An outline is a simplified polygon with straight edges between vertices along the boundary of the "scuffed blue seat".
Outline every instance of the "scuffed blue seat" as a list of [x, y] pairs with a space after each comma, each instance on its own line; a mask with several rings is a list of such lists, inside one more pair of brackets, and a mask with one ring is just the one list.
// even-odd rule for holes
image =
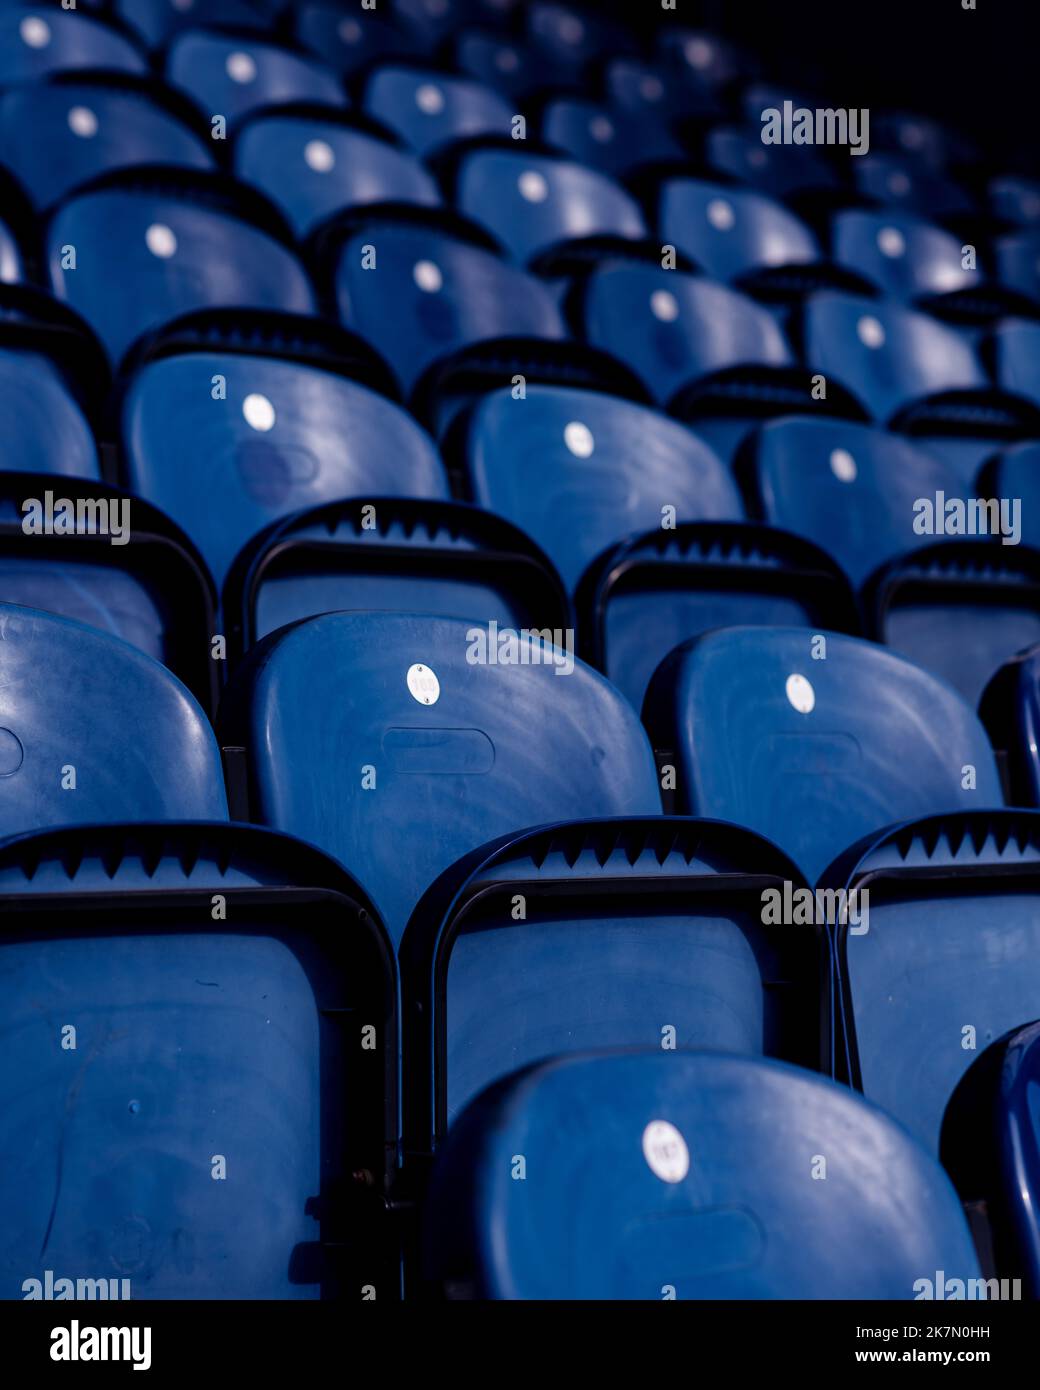
[[[239, 549], [260, 530], [297, 510], [351, 497], [396, 496], [436, 499], [448, 496], [447, 479], [432, 439], [404, 411], [370, 386], [340, 374], [336, 338], [321, 339], [305, 320], [228, 315], [223, 323], [206, 316], [174, 324], [175, 343], [160, 342], [138, 362], [123, 401], [121, 422], [126, 480], [133, 491], [163, 509], [195, 540], [219, 589]], [[221, 395], [214, 400], [213, 382], [222, 382]]]
[[[483, 1092], [458, 1121], [441, 1152], [427, 1204], [424, 1275], [447, 1296], [499, 1299], [915, 1299], [940, 1269], [963, 1284], [979, 1276], [978, 1259], [954, 1189], [936, 1162], [884, 1113], [827, 1080], [781, 1063], [708, 1052], [671, 1055], [659, 1051], [590, 1053], [544, 1061]], [[877, 1154], [885, 1154], [886, 1182], [878, 1182]]]
[[[47, 257], [53, 291], [78, 310], [97, 332], [114, 362], [118, 362], [139, 337], [185, 312], [208, 307], [248, 307], [309, 314], [315, 307], [313, 290], [303, 268], [286, 246], [258, 225], [237, 215], [238, 202], [217, 185], [195, 181], [173, 186], [165, 175], [155, 183], [118, 182], [78, 194], [59, 208], [48, 230]], [[71, 265], [68, 247], [75, 251], [75, 269]]]
[[1040, 406], [1040, 324], [1020, 319], [1008, 319], [997, 327], [984, 347], [992, 362], [994, 375], [999, 386]]
[[141, 75], [148, 71], [145, 59], [133, 43], [122, 34], [99, 19], [74, 9], [39, 4], [0, 8], [0, 86], [36, 80], [55, 72], [82, 69], [103, 69]]
[[0, 802], [0, 835], [15, 835], [62, 825], [181, 819], [226, 819], [227, 811], [218, 746], [201, 707], [173, 675], [132, 646], [95, 629], [45, 612], [0, 603]]
[[513, 110], [495, 90], [470, 79], [448, 75], [435, 69], [426, 70], [388, 64], [375, 69], [367, 79], [363, 101], [365, 113], [388, 127], [422, 157], [445, 145], [478, 137], [510, 137]]
[[457, 203], [460, 210], [486, 227], [517, 261], [530, 263], [571, 243], [606, 243], [638, 241], [647, 234], [638, 203], [618, 185], [598, 172], [571, 161], [498, 149], [474, 151], [464, 157], [458, 174]]
[[598, 393], [547, 386], [531, 386], [524, 401], [515, 400], [510, 389], [486, 394], [467, 418], [463, 448], [471, 495], [478, 504], [506, 517], [532, 537], [550, 557], [571, 593], [575, 590], [588, 565], [604, 551], [628, 536], [678, 521], [738, 519], [743, 514], [738, 490], [721, 461], [687, 428], [638, 405]]
[[186, 93], [207, 119], [222, 115], [230, 126], [262, 108], [298, 102], [313, 102], [335, 107], [347, 105], [346, 95], [336, 75], [310, 56], [251, 36], [192, 30], [175, 37], [166, 54], [166, 76], [171, 85]]
[[643, 716], [660, 760], [675, 767], [675, 809], [684, 813], [734, 821], [765, 835], [787, 851], [812, 882], [852, 843], [891, 824], [942, 812], [1001, 805], [1003, 799], [993, 751], [975, 714], [949, 686], [885, 648], [850, 637], [798, 629], [745, 627], [715, 631], [677, 648], [658, 668], [645, 698]]
[[[830, 1064], [831, 1037], [819, 1003], [828, 990], [829, 950], [825, 934], [814, 927], [773, 929], [762, 923], [763, 892], [802, 882], [793, 864], [766, 842], [732, 825], [661, 817], [593, 822], [516, 835], [463, 861], [422, 900], [407, 929], [400, 952], [405, 1019], [404, 1163], [435, 1148], [462, 1109], [484, 1086], [549, 1055], [596, 1046], [703, 1047], [747, 1055], [776, 1055], [815, 1069]], [[670, 963], [667, 973], [657, 968], [665, 955]]]
[[[833, 866], [825, 881], [831, 888], [869, 892], [869, 930], [855, 934], [838, 925], [836, 952], [847, 1050], [841, 1074], [906, 1126], [930, 1150], [938, 1154], [944, 1113], [968, 1068], [993, 1041], [1031, 1017], [1040, 985], [1040, 916], [1037, 911], [1040, 817], [1029, 811], [981, 810], [971, 813], [940, 815], [866, 837]], [[984, 1117], [976, 1114], [975, 1124], [984, 1129]]]
[[90, 425], [58, 366], [45, 353], [0, 347], [0, 411], [5, 423], [0, 443], [0, 470], [100, 479], [98, 452]]
[[362, 875], [394, 940], [398, 942], [413, 908], [430, 883], [465, 854], [506, 832], [565, 819], [659, 813], [660, 801], [651, 752], [635, 714], [606, 681], [566, 652], [566, 633], [555, 647], [530, 634], [502, 633], [468, 621], [389, 613], [334, 613], [310, 619], [275, 633], [252, 650], [226, 694], [222, 717], [224, 741], [246, 749], [253, 819], [313, 842]]
[[[389, 1298], [399, 1277], [381, 1218], [396, 1130], [397, 1016], [393, 962], [374, 906], [356, 881], [308, 845], [250, 826], [191, 823], [65, 829], [9, 840], [0, 847], [0, 1004], [5, 1022], [5, 1063], [0, 1079], [6, 1161], [0, 1195], [10, 1298], [232, 1299], [285, 1300], [351, 1297], [364, 1281]], [[145, 718], [145, 707], [133, 704], [135, 724]]]
[[3, 142], [4, 159], [38, 209], [48, 208], [78, 187], [103, 174], [137, 165], [164, 164], [204, 170], [214, 169], [214, 160], [197, 131], [185, 124], [176, 113], [151, 98], [146, 89], [67, 80], [19, 87], [0, 96], [0, 138]]

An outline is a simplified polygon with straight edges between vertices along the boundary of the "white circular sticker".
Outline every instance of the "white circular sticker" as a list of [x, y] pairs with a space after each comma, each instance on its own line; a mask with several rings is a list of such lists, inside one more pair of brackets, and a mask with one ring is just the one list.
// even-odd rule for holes
[[427, 666], [420, 664], [412, 664], [407, 673], [407, 685], [410, 693], [417, 702], [424, 705], [431, 705], [436, 703], [440, 694], [440, 687], [438, 679], [433, 671]]
[[670, 1122], [663, 1120], [654, 1120], [647, 1125], [642, 1135], [642, 1147], [645, 1160], [653, 1173], [664, 1182], [679, 1183], [685, 1178], [689, 1169], [689, 1152], [682, 1134]]
[[838, 480], [847, 483], [855, 482], [857, 475], [857, 467], [854, 457], [848, 450], [839, 447], [832, 450], [829, 460], [831, 471]]
[[811, 712], [815, 705], [815, 693], [809, 680], [800, 674], [792, 674], [787, 679], [785, 686], [786, 695], [792, 706], [800, 713], [807, 714]]
[[583, 422], [573, 421], [567, 424], [564, 430], [564, 440], [567, 447], [572, 454], [580, 458], [589, 458], [593, 452], [595, 445], [594, 438], [590, 429]]
[[276, 421], [276, 413], [273, 405], [267, 397], [259, 393], [251, 393], [244, 399], [242, 409], [244, 418], [253, 429], [262, 432], [267, 432], [272, 429]]

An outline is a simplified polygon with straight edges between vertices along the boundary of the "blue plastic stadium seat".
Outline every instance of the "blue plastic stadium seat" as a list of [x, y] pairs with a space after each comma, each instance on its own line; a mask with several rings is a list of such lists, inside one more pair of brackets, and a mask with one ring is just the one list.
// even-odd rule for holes
[[1040, 300], [1040, 230], [1032, 229], [996, 239], [993, 245], [997, 276], [1004, 285], [1025, 295], [1035, 301]]
[[[298, 349], [306, 324], [273, 320], [268, 343], [237, 344], [230, 329], [221, 335], [201, 328], [176, 351], [161, 349], [133, 375], [123, 402], [121, 423], [127, 483], [132, 490], [167, 512], [196, 542], [219, 589], [240, 547], [267, 525], [302, 508], [351, 497], [396, 496], [436, 499], [448, 496], [447, 479], [433, 442], [409, 415], [376, 391], [314, 363], [279, 359], [279, 343], [287, 354]], [[214, 399], [212, 382], [223, 381], [222, 397]]]
[[177, 116], [136, 88], [77, 81], [64, 81], [19, 87], [0, 96], [0, 139], [3, 143], [4, 159], [38, 209], [47, 209], [78, 186], [112, 170], [150, 164], [178, 165], [203, 170], [214, 169], [214, 160], [197, 133], [186, 126]]
[[678, 1048], [704, 1047], [746, 1055], [777, 1055], [815, 1069], [830, 1065], [829, 1009], [820, 1010], [821, 997], [829, 996], [827, 935], [816, 927], [772, 929], [761, 921], [763, 892], [802, 881], [795, 867], [770, 844], [734, 826], [657, 816], [651, 820], [608, 820], [508, 837], [499, 847], [471, 856], [424, 898], [405, 935], [400, 954], [405, 1024], [404, 1159], [430, 1152], [475, 1093], [525, 1064], [591, 1046], [654, 1046], [671, 1039]]
[[[17, 839], [0, 846], [0, 1004], [5, 1022], [5, 1060], [0, 1087], [6, 1155], [0, 1207], [4, 1228], [4, 1298], [282, 1299], [350, 1298], [364, 1282], [392, 1301], [401, 1275], [374, 1241], [395, 1136], [397, 1028], [393, 964], [374, 906], [350, 876], [309, 846], [260, 829], [226, 824], [160, 824], [60, 830]], [[134, 703], [135, 722], [148, 712]]]
[[355, 869], [373, 895], [394, 940], [399, 940], [414, 905], [431, 882], [455, 861], [498, 835], [548, 822], [594, 816], [658, 814], [660, 801], [650, 747], [633, 711], [604, 679], [588, 668], [567, 656], [565, 633], [555, 648], [528, 634], [496, 634], [473, 622], [388, 613], [333, 613], [311, 619], [273, 634], [253, 650], [226, 694], [222, 717], [225, 742], [245, 748], [250, 771], [251, 818], [314, 843]]
[[880, 152], [871, 152], [851, 160], [851, 171], [858, 191], [874, 203], [932, 218], [965, 217], [974, 211], [972, 200], [962, 187], [945, 173], [931, 169], [919, 160]]
[[183, 29], [226, 25], [241, 29], [253, 28], [262, 32], [266, 26], [265, 18], [249, 0], [114, 0], [114, 9], [120, 20], [136, 31], [150, 49], [159, 49]]
[[796, 360], [774, 316], [746, 296], [713, 281], [636, 262], [606, 262], [587, 279], [582, 302], [584, 329], [590, 342], [619, 356], [637, 372], [660, 403], [668, 403], [679, 389], [694, 379], [738, 367], [792, 367]]
[[736, 280], [755, 271], [795, 265], [810, 265], [823, 259], [819, 243], [810, 229], [785, 206], [764, 195], [750, 190], [686, 178], [667, 180], [660, 193], [659, 224], [664, 243], [673, 245], [710, 276], [722, 280]]
[[[882, 647], [838, 634], [815, 634], [803, 629], [746, 627], [715, 631], [681, 646], [656, 670], [642, 711], [660, 760], [676, 767], [676, 811], [733, 821], [762, 833], [787, 851], [812, 882], [852, 842], [892, 824], [942, 812], [1002, 805], [1002, 795], [993, 751], [975, 714], [949, 686]], [[965, 788], [968, 764], [975, 768], [973, 788]]]
[[1040, 878], [1040, 817], [1029, 811], [983, 811], [937, 816], [864, 839], [827, 876], [828, 886], [869, 892], [869, 930], [854, 935], [839, 924], [836, 951], [848, 1049], [846, 1064], [848, 1080], [900, 1121], [933, 1152], [938, 1152], [944, 1112], [965, 1072], [990, 1043], [1031, 1017], [1040, 985]]
[[598, 393], [532, 385], [521, 402], [507, 389], [484, 395], [467, 421], [464, 451], [470, 489], [475, 502], [506, 517], [530, 535], [550, 557], [571, 593], [590, 563], [605, 550], [628, 536], [674, 521], [731, 520], [743, 516], [738, 490], [721, 461], [689, 429], [643, 407]]
[[[410, 392], [426, 369], [439, 359], [480, 342], [518, 336], [559, 341], [567, 336], [564, 321], [548, 290], [537, 280], [485, 250], [437, 230], [389, 224], [366, 226], [343, 244], [336, 271], [336, 294], [342, 320], [374, 345], [390, 363], [403, 387]], [[364, 269], [365, 246], [376, 249], [375, 269]]]
[[[453, 1128], [441, 1153], [426, 1207], [425, 1278], [447, 1296], [498, 1299], [868, 1299], [913, 1300], [938, 1271], [965, 1282], [979, 1277], [978, 1259], [955, 1192], [939, 1166], [888, 1116], [826, 1079], [781, 1063], [708, 1052], [663, 1053], [659, 1051], [591, 1053], [551, 1060], [522, 1071], [482, 1094]], [[514, 1181], [518, 1154], [523, 1156], [526, 1181]], [[826, 1159], [826, 1180], [813, 1180], [812, 1169]], [[883, 1155], [885, 1182], [879, 1181], [878, 1155]]]
[[647, 232], [637, 203], [613, 181], [593, 170], [573, 162], [503, 150], [477, 150], [464, 157], [458, 176], [457, 201], [460, 210], [489, 229], [516, 260], [527, 263], [569, 242], [600, 240], [639, 241]]
[[989, 184], [989, 204], [993, 212], [999, 218], [1027, 228], [1040, 223], [1040, 181], [1013, 175], [995, 177]]
[[494, 90], [470, 79], [446, 75], [439, 71], [388, 65], [377, 69], [368, 77], [362, 106], [366, 113], [394, 131], [418, 154], [426, 156], [439, 147], [457, 141], [487, 136], [510, 137], [513, 110]]
[[837, 262], [864, 275], [885, 293], [899, 299], [912, 300], [929, 296], [947, 295], [977, 287], [982, 281], [981, 271], [963, 269], [961, 239], [924, 219], [903, 213], [863, 209], [849, 209], [836, 214], [832, 225], [833, 253]]
[[[1040, 1090], [1040, 1022], [1033, 1022], [990, 1045], [966, 1075], [947, 1108], [941, 1139], [941, 1159], [965, 1204], [984, 1208], [994, 1249], [996, 1268], [1001, 1279], [1021, 1280], [1017, 1297], [1040, 1300], [1040, 1107], [1036, 1101]], [[1013, 1282], [1006, 1293], [1001, 1286], [1002, 1297], [1017, 1296]]]
[[316, 2], [295, 6], [293, 14], [298, 42], [338, 72], [351, 73], [390, 53], [405, 54], [418, 50], [413, 36], [381, 18], [378, 9], [361, 14], [345, 14], [342, 4]]
[[[102, 340], [113, 361], [118, 361], [141, 335], [182, 314], [199, 308], [240, 306], [308, 313], [314, 310], [314, 295], [303, 269], [288, 249], [266, 232], [219, 206], [209, 206], [190, 190], [175, 194], [160, 187], [113, 186], [82, 193], [60, 207], [49, 229], [48, 258], [51, 281], [56, 294], [83, 314]], [[76, 269], [63, 267], [63, 247], [75, 247]]]
[[387, 142], [360, 131], [313, 117], [270, 115], [251, 120], [239, 133], [235, 147], [235, 174], [257, 188], [277, 204], [299, 237], [305, 237], [319, 222], [344, 209], [373, 203], [396, 202], [435, 207], [441, 202], [435, 181], [418, 160]]
[[816, 633], [822, 629], [858, 633], [861, 625], [852, 588], [836, 562], [820, 547], [791, 533], [751, 522], [680, 522], [668, 530], [659, 525], [604, 552], [585, 572], [575, 599], [583, 657], [607, 676], [638, 710], [656, 668], [677, 645], [716, 627], [752, 625], [805, 625]]
[[46, 355], [37, 352], [0, 348], [0, 411], [5, 423], [0, 445], [0, 469], [94, 479], [100, 480], [98, 453], [90, 426], [59, 369]]
[[620, 115], [607, 105], [575, 97], [561, 97], [547, 103], [542, 119], [542, 136], [546, 142], [558, 148], [575, 161], [613, 177], [620, 177], [640, 164], [676, 160], [682, 157], [682, 148], [664, 126], [652, 120], [636, 118], [627, 113]]
[[707, 159], [712, 168], [730, 177], [751, 185], [773, 198], [783, 199], [811, 190], [829, 190], [837, 187], [839, 182], [835, 171], [813, 148], [806, 146], [767, 146], [761, 140], [761, 127], [717, 126], [708, 133], [706, 140]]
[[52, 73], [77, 69], [105, 69], [143, 75], [147, 70], [146, 60], [127, 38], [98, 19], [74, 9], [66, 10], [52, 4], [0, 8], [0, 86], [39, 79]]
[[314, 102], [332, 106], [346, 106], [346, 95], [337, 77], [325, 66], [309, 56], [250, 37], [197, 30], [187, 32], [174, 39], [167, 53], [166, 79], [191, 98], [208, 120], [217, 114], [225, 117], [229, 125], [260, 109], [295, 102]]
[[295, 513], [267, 527], [241, 551], [225, 585], [225, 614], [231, 660], [279, 627], [330, 611], [351, 610], [414, 612], [418, 607], [434, 615], [497, 622], [501, 629], [565, 630], [572, 622], [567, 594], [547, 557], [527, 536], [503, 519], [464, 503], [369, 494], [368, 498], [339, 501]]
[[817, 419], [802, 415], [767, 422], [748, 443], [747, 464], [757, 512], [772, 525], [811, 539], [830, 552], [858, 589], [879, 566], [935, 539], [914, 531], [914, 504], [919, 498], [933, 499], [938, 491], [952, 497], [959, 496], [959, 477], [945, 462], [900, 436], [850, 421]]
[[130, 645], [97, 630], [48, 613], [0, 603], [0, 728], [0, 836], [15, 835], [61, 825], [178, 819], [225, 819], [227, 814], [219, 751], [206, 717], [188, 691], [168, 671]]
[[681, 103], [684, 92], [682, 85], [678, 83], [668, 65], [660, 62], [649, 62], [627, 56], [613, 59], [605, 66], [602, 82], [609, 101], [623, 119], [633, 119], [638, 122], [655, 121], [665, 125], [673, 117]]

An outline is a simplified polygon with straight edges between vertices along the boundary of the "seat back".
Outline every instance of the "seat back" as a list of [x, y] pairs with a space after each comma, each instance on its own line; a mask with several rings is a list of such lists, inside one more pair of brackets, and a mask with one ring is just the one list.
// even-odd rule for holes
[[[844, 1298], [913, 1300], [940, 1270], [961, 1281], [978, 1277], [978, 1262], [955, 1192], [937, 1164], [882, 1112], [825, 1079], [780, 1063], [712, 1053], [665, 1053], [593, 1053], [549, 1061], [521, 1072], [483, 1094], [456, 1124], [440, 1156], [427, 1207], [427, 1278], [462, 1295], [488, 1298], [699, 1299]], [[888, 1178], [906, 1200], [893, 1203], [890, 1184], [877, 1181], [877, 1155], [884, 1153]], [[517, 1155], [522, 1155], [527, 1182], [515, 1181]]]
[[589, 276], [583, 295], [584, 328], [589, 341], [621, 358], [636, 371], [658, 401], [666, 404], [680, 387], [700, 376], [742, 366], [792, 367], [795, 358], [775, 317], [749, 298], [713, 281], [641, 263], [608, 262]]
[[[377, 224], [358, 233], [343, 246], [336, 277], [336, 293], [342, 320], [373, 343], [391, 365], [407, 390], [414, 386], [425, 369], [438, 359], [463, 347], [491, 339], [521, 335], [562, 340], [567, 334], [560, 311], [544, 284], [480, 248], [450, 236], [418, 228]], [[365, 247], [374, 248], [376, 272], [364, 267]]]
[[47, 243], [50, 277], [55, 293], [80, 311], [99, 335], [113, 360], [117, 362], [141, 335], [182, 314], [206, 307], [254, 307], [309, 314], [315, 307], [313, 292], [300, 264], [285, 246], [250, 223], [189, 199], [146, 190], [110, 187], [81, 194], [60, 207], [51, 226]]
[[827, 883], [869, 895], [868, 930], [847, 931], [839, 925], [836, 944], [840, 994], [848, 1051], [844, 1076], [909, 1129], [930, 1151], [938, 1153], [944, 1113], [963, 1077], [988, 1044], [1029, 1019], [1040, 989], [1040, 816], [1034, 811], [999, 810], [937, 816], [866, 839], [833, 868]]
[[171, 84], [185, 92], [208, 118], [215, 114], [225, 117], [229, 125], [264, 107], [299, 102], [313, 102], [335, 107], [346, 105], [346, 96], [336, 76], [321, 63], [305, 55], [247, 35], [192, 30], [173, 39], [166, 57], [166, 78]]
[[547, 552], [572, 593], [590, 562], [609, 547], [628, 536], [678, 521], [739, 518], [742, 511], [738, 490], [720, 460], [689, 430], [646, 408], [598, 393], [532, 385], [524, 401], [517, 401], [508, 389], [485, 396], [472, 413], [466, 438], [466, 458], [473, 500], [515, 522]]
[[487, 227], [516, 260], [525, 263], [563, 243], [596, 237], [612, 237], [638, 241], [647, 231], [637, 203], [608, 177], [574, 162], [497, 149], [473, 151], [464, 158], [458, 176], [457, 200], [460, 210]]
[[814, 1068], [831, 1067], [829, 952], [826, 934], [812, 924], [801, 929], [763, 924], [763, 901], [802, 879], [789, 860], [761, 838], [724, 823], [656, 817], [632, 820], [598, 820], [516, 835], [466, 859], [423, 898], [406, 931], [400, 952], [405, 1018], [406, 1080], [404, 1138], [407, 1154], [429, 1153], [474, 1094], [518, 1068], [553, 1054], [607, 1046], [703, 1047], [747, 1055], [774, 1055]]
[[871, 280], [886, 294], [909, 300], [920, 296], [945, 294], [976, 287], [983, 279], [978, 269], [964, 269], [961, 240], [938, 226], [904, 213], [850, 208], [835, 215], [832, 227], [834, 257], [839, 263]]
[[329, 121], [304, 116], [260, 115], [243, 127], [235, 143], [235, 172], [240, 178], [258, 188], [278, 205], [300, 238], [306, 235], [319, 223], [342, 209], [378, 202], [399, 202], [431, 207], [441, 203], [436, 183], [417, 159], [386, 141]]
[[[399, 495], [434, 499], [448, 496], [447, 480], [433, 441], [404, 411], [376, 392], [328, 371], [275, 357], [199, 350], [160, 358], [145, 365], [132, 380], [123, 404], [122, 425], [128, 481], [133, 490], [166, 511], [196, 541], [218, 586], [222, 586], [237, 552], [267, 524], [302, 508], [351, 497]], [[224, 398], [214, 401], [209, 383], [219, 378], [225, 383]]]
[[914, 400], [944, 392], [987, 389], [990, 383], [970, 343], [961, 334], [928, 316], [890, 302], [878, 302], [826, 290], [810, 298], [805, 309], [805, 355], [810, 368], [835, 377], [863, 403], [878, 421], [885, 422]]
[[[37, 611], [3, 603], [0, 614], [0, 835], [12, 835], [60, 825], [177, 819], [225, 819], [227, 811], [218, 747], [206, 718], [192, 696], [164, 667], [128, 644], [85, 625]], [[133, 711], [132, 728], [127, 723], [128, 711]]]
[[52, 5], [37, 4], [17, 7], [5, 5], [0, 11], [0, 86], [36, 80], [58, 71], [77, 69], [106, 69], [141, 75], [148, 71], [145, 59], [132, 42], [108, 25], [77, 10], [59, 9]]
[[766, 423], [749, 444], [754, 488], [763, 518], [773, 525], [812, 539], [835, 557], [858, 588], [882, 563], [934, 539], [915, 530], [915, 503], [926, 498], [933, 504], [937, 493], [958, 497], [961, 480], [943, 462], [899, 435], [842, 420], [792, 417]]
[[671, 179], [663, 185], [660, 199], [659, 222], [664, 241], [675, 246], [712, 277], [729, 281], [761, 268], [810, 263], [821, 259], [820, 247], [812, 231], [781, 203], [754, 191], [692, 179]]
[[731, 628], [710, 633], [679, 648], [657, 669], [647, 694], [643, 715], [660, 758], [676, 765], [677, 807], [685, 813], [735, 821], [756, 830], [787, 851], [812, 883], [849, 844], [886, 826], [940, 812], [1000, 805], [1003, 797], [992, 751], [978, 718], [951, 688], [885, 649], [851, 637], [786, 628]]
[[659, 813], [660, 802], [650, 749], [634, 713], [606, 681], [564, 651], [565, 633], [555, 647], [525, 633], [509, 633], [459, 620], [384, 613], [329, 613], [275, 633], [254, 649], [226, 696], [223, 718], [224, 741], [247, 749], [253, 818], [317, 844], [357, 871], [374, 895], [394, 940], [399, 939], [412, 908], [430, 883], [456, 860], [499, 834], [552, 821], [602, 815]]
[[[396, 1128], [396, 993], [392, 957], [373, 906], [350, 876], [310, 847], [252, 826], [164, 824], [65, 830], [17, 839], [0, 847], [0, 1001], [8, 1037], [0, 1083], [5, 1180], [0, 1187], [8, 1297], [158, 1299], [304, 1299], [348, 1297], [366, 1282], [392, 1300], [400, 1274], [373, 1239], [385, 1193]], [[352, 1176], [367, 1173], [367, 1190]]]
[[425, 156], [440, 146], [460, 140], [493, 136], [508, 138], [511, 131], [512, 109], [494, 89], [465, 78], [446, 76], [443, 72], [388, 65], [374, 70], [366, 83], [363, 104], [366, 113], [394, 131], [419, 155]]
[[213, 170], [215, 162], [197, 134], [168, 110], [133, 87], [67, 81], [21, 86], [0, 97], [0, 132], [7, 166], [14, 172], [38, 209], [48, 208], [82, 184], [112, 170], [150, 164], [178, 165], [203, 170]]

